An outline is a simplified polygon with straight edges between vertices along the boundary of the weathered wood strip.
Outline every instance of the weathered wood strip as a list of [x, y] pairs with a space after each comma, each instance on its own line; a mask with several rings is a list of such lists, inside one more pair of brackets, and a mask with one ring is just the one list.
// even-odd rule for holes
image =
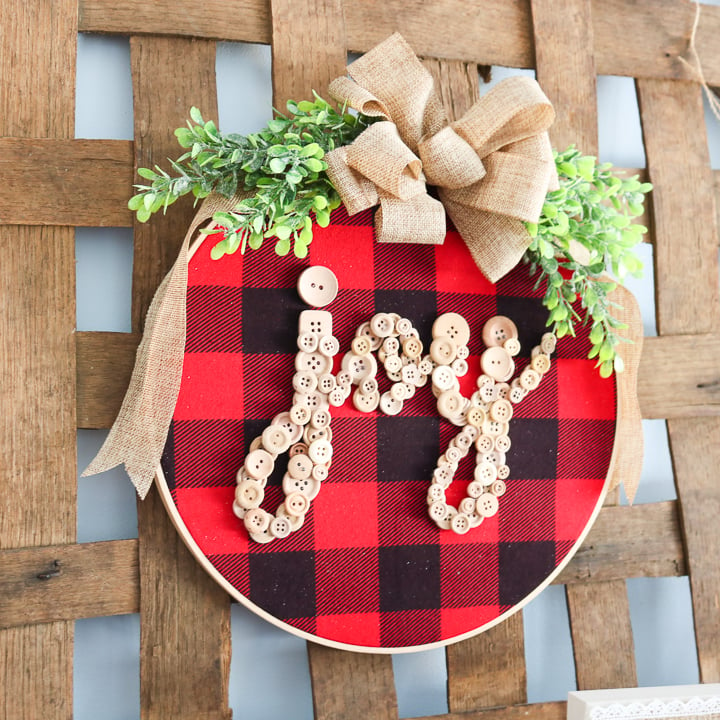
[[531, 0], [530, 5], [532, 14], [537, 80], [555, 108], [556, 120], [550, 131], [553, 146], [560, 151], [574, 144], [587, 154], [596, 154], [598, 133], [596, 112], [588, 112], [586, 108], [595, 108], [597, 100], [596, 74], [593, 50], [594, 46], [592, 6], [590, 0]]
[[[396, 30], [400, 31], [420, 56], [523, 68], [534, 67], [534, 55], [530, 4], [522, 0], [487, 0], [469, 5], [458, 0], [441, 0], [420, 5], [394, 0], [378, 3], [361, 3], [345, 0], [343, 4], [348, 50], [364, 53]], [[691, 73], [677, 57], [686, 55], [695, 7], [681, 0], [639, 0], [630, 4], [622, 0], [593, 0], [593, 31], [597, 74], [665, 78], [691, 78]], [[186, 0], [179, 3], [161, 0], [149, 5], [139, 0], [130, 0], [120, 6], [112, 0], [80, 0], [80, 30], [86, 32], [173, 35], [262, 43], [271, 42], [270, 3], [266, 0], [235, 0], [231, 3], [213, 0], [200, 7]], [[712, 85], [720, 85], [720, 61], [715, 50], [717, 37], [720, 32], [720, 8], [704, 5], [696, 44], [708, 82]], [[228, 17], [242, 17], [242, 22], [228, 22]]]
[[139, 574], [136, 539], [116, 541], [62, 545], [1, 551], [0, 556], [0, 628], [88, 617], [103, 616], [137, 612], [139, 605]]
[[653, 197], [658, 333], [667, 335], [714, 332], [720, 327], [720, 303], [718, 299], [718, 240], [713, 199], [713, 182], [709, 163], [701, 87], [694, 83], [638, 79], [637, 84], [649, 176], [654, 185]]
[[566, 716], [566, 702], [552, 702], [536, 703], [529, 705], [516, 705], [505, 707], [494, 707], [467, 713], [457, 713], [451, 712], [447, 714], [414, 718], [413, 720], [564, 720]]
[[449, 120], [453, 121], [461, 118], [479, 98], [480, 94], [479, 89], [480, 71], [476, 63], [428, 58], [422, 60], [423, 64], [433, 77], [436, 90], [437, 90]]
[[272, 32], [272, 64], [273, 106], [283, 112], [288, 99], [301, 100], [306, 98], [311, 99], [313, 90], [328, 98], [326, 89], [330, 81], [346, 73], [347, 57], [342, 0], [271, 0]]
[[119, 410], [133, 370], [136, 350], [141, 338], [140, 334], [101, 332], [77, 332], [76, 336], [77, 368], [77, 427], [82, 428], [107, 428], [111, 426]]
[[[0, 425], [0, 487], [4, 505], [0, 516], [0, 547], [7, 548], [74, 542], [76, 533], [75, 363], [73, 332], [75, 324], [75, 295], [74, 234], [71, 228], [0, 227], [0, 244], [3, 260], [0, 272], [0, 409], [3, 419]], [[74, 94], [78, 5], [71, 0], [43, 4], [9, 0], [0, 4], [0, 64], [3, 80], [0, 84], [0, 136], [70, 140], [74, 130]], [[72, 715], [73, 622], [58, 622], [35, 626], [14, 627], [0, 631], [0, 656], [2, 660], [0, 716], [20, 720], [35, 718], [64, 720]]]
[[527, 677], [524, 652], [523, 614], [520, 610], [501, 623], [474, 637], [446, 648], [448, 679], [448, 706], [451, 713], [463, 713], [489, 707], [521, 704], [527, 702]]
[[[0, 628], [18, 625], [139, 612], [139, 586], [138, 539], [94, 543], [61, 545], [0, 551], [0, 617]], [[687, 575], [676, 501], [642, 505], [603, 508], [584, 543], [557, 579], [554, 584], [591, 583], [635, 577], [669, 577]], [[54, 559], [60, 560], [60, 574], [45, 584], [34, 582], [37, 574], [53, 570]]]
[[307, 646], [312, 684], [314, 715], [315, 720], [354, 720], [358, 718], [372, 718], [376, 720], [398, 720], [398, 710], [392, 668], [392, 659], [390, 655], [362, 654], [331, 648], [308, 642]]
[[[147, 499], [138, 506], [141, 629], [141, 717], [145, 720], [165, 718], [229, 718], [228, 699], [230, 648], [229, 598], [209, 577], [184, 546], [154, 489]], [[189, 106], [199, 106], [209, 117], [217, 114], [215, 79], [215, 44], [209, 41], [133, 37], [131, 41], [131, 67], [133, 76], [136, 160], [139, 166], [151, 166], [177, 150], [173, 129], [183, 124]], [[139, 331], [149, 302], [164, 274], [173, 262], [193, 212], [190, 202], [174, 206], [172, 213], [135, 227], [135, 248], [133, 282], [133, 330]]]
[[[655, 185], [656, 275], [658, 324], [660, 331], [672, 337], [686, 333], [719, 332], [717, 229], [706, 139], [703, 132], [704, 118], [700, 87], [688, 83], [644, 80], [638, 82], [640, 105], [649, 171]], [[720, 595], [720, 570], [717, 563], [720, 540], [717, 521], [718, 499], [716, 475], [720, 459], [720, 420], [716, 418], [680, 418], [667, 421], [691, 586], [696, 639], [701, 682], [720, 681], [720, 632], [717, 621], [718, 599]], [[679, 188], [693, 188], [689, 195], [677, 193]], [[716, 356], [716, 380], [720, 371]]]
[[0, 138], [0, 170], [5, 186], [0, 207], [0, 222], [7, 224], [27, 224], [88, 226], [130, 226], [131, 214], [127, 207], [127, 201], [132, 193], [133, 151], [131, 142], [110, 140], [68, 140], [12, 138]]

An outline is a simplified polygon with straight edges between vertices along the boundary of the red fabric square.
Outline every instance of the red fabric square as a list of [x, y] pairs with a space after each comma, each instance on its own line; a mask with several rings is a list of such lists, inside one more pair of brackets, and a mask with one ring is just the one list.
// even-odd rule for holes
[[376, 546], [378, 541], [377, 500], [377, 484], [370, 482], [348, 482], [344, 483], [325, 483], [313, 504], [315, 513], [323, 522], [316, 522], [315, 531], [315, 542], [318, 549], [341, 547], [357, 547]]
[[243, 355], [239, 353], [186, 353], [184, 357], [182, 381], [173, 418], [181, 420], [211, 418], [218, 419], [242, 419], [246, 416], [243, 400], [244, 383]]
[[455, 608], [443, 608], [441, 615], [441, 619], [442, 633], [443, 637], [456, 637], [475, 630], [483, 625], [496, 619], [501, 611], [499, 605], [481, 605], [483, 606]]
[[206, 241], [197, 247], [188, 264], [188, 286], [205, 285], [210, 285], [230, 287], [242, 287], [244, 282], [243, 273], [244, 258], [239, 251], [232, 255], [227, 255], [219, 260], [211, 260], [210, 253], [213, 246], [223, 238], [222, 233], [217, 233], [208, 237]]
[[602, 379], [594, 367], [594, 363], [586, 360], [566, 359], [556, 359], [555, 366], [558, 378], [558, 413], [561, 418], [587, 418], [615, 420], [616, 416], [615, 394], [613, 390], [614, 378]]
[[452, 230], [447, 233], [444, 245], [436, 246], [436, 263], [437, 271], [436, 286], [438, 292], [459, 292], [482, 295], [495, 295], [495, 288], [480, 271], [475, 264], [465, 243], [457, 231]]
[[316, 632], [319, 637], [348, 644], [370, 647], [380, 647], [380, 613], [374, 612], [372, 613], [353, 613], [330, 615], [318, 615], [316, 623]]
[[605, 478], [586, 479], [569, 478], [555, 480], [555, 512], [554, 516], [555, 530], [555, 536], [558, 541], [565, 540], [575, 540], [580, 535], [601, 498], [601, 492], [605, 482]]
[[373, 232], [371, 227], [365, 226], [336, 225], [331, 224], [327, 228], [313, 227], [314, 238], [309, 247], [311, 264], [329, 267], [337, 276], [340, 289], [374, 289], [373, 240]]

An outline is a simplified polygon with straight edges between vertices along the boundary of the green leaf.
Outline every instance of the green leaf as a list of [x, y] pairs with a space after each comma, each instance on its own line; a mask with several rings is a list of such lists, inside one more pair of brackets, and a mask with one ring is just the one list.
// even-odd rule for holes
[[279, 157], [275, 157], [270, 160], [269, 165], [270, 170], [275, 174], [280, 174], [284, 172], [286, 167], [286, 162]]
[[193, 121], [199, 125], [203, 125], [204, 121], [201, 113], [198, 108], [193, 106], [190, 110], [190, 117]]
[[290, 243], [289, 239], [280, 239], [276, 244], [275, 248], [275, 252], [277, 255], [284, 256], [288, 254], [290, 250]]
[[227, 240], [220, 240], [211, 250], [211, 259], [216, 260], [220, 259], [226, 254], [227, 250]]
[[137, 194], [132, 197], [128, 202], [128, 209], [132, 211], [136, 211], [143, 207], [144, 197], [142, 194]]
[[137, 173], [139, 176], [149, 180], [154, 180], [157, 178], [157, 174], [153, 170], [146, 168], [138, 168]]
[[326, 165], [320, 160], [311, 157], [306, 159], [303, 164], [307, 168], [312, 172], [320, 172], [325, 169]]
[[151, 216], [150, 211], [143, 206], [137, 210], [136, 215], [137, 219], [140, 223], [144, 223], [148, 221]]

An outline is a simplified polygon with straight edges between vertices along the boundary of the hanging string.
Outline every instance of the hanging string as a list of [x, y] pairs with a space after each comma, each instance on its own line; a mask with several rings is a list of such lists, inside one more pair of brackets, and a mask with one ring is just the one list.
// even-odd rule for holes
[[710, 87], [706, 81], [699, 56], [696, 47], [696, 37], [701, 11], [701, 6], [699, 0], [694, 0], [696, 8], [694, 20], [688, 48], [688, 53], [692, 59], [692, 63], [688, 62], [684, 57], [679, 56], [679, 60], [690, 69], [697, 78], [701, 85], [707, 97], [711, 110], [718, 121], [720, 121], [720, 100]]

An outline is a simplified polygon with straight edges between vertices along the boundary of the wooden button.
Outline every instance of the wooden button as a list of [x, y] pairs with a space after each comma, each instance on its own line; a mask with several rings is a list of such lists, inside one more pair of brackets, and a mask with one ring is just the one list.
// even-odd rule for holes
[[247, 510], [259, 507], [264, 499], [264, 491], [260, 484], [250, 480], [245, 480], [236, 486], [235, 495], [235, 499], [238, 504]]
[[536, 389], [539, 385], [540, 381], [540, 375], [530, 367], [526, 367], [522, 372], [519, 379], [521, 387], [529, 391]]
[[549, 356], [542, 352], [537, 354], [532, 358], [531, 363], [531, 368], [536, 372], [541, 375], [546, 374], [549, 370], [551, 366], [551, 361]]
[[429, 488], [427, 496], [428, 504], [430, 504], [433, 502], [440, 501], [444, 500], [445, 496], [444, 488], [440, 485], [436, 483], [432, 483]]
[[289, 412], [291, 420], [296, 424], [302, 426], [306, 425], [309, 421], [311, 417], [311, 410], [305, 405], [296, 404], [291, 407]]
[[302, 371], [311, 372], [317, 375], [330, 372], [332, 368], [332, 360], [318, 352], [306, 353], [301, 351], [296, 354], [295, 361], [295, 371]]
[[259, 508], [255, 508], [247, 511], [243, 520], [246, 529], [251, 533], [262, 533], [269, 527], [271, 519], [270, 514]]
[[373, 355], [357, 355], [353, 353], [346, 353], [341, 362], [342, 369], [350, 374], [353, 383], [358, 384], [358, 382], [368, 376], [375, 376], [377, 373], [377, 363]]
[[327, 335], [332, 335], [332, 316], [330, 312], [319, 310], [309, 310], [300, 312], [299, 319], [299, 333], [311, 333], [319, 337]]
[[490, 485], [497, 477], [497, 469], [493, 464], [485, 460], [483, 460], [477, 464], [474, 470], [474, 478], [485, 486]]
[[382, 348], [386, 354], [391, 355], [395, 355], [399, 353], [400, 348], [400, 344], [397, 338], [392, 336], [387, 336], [383, 341]]
[[320, 338], [318, 344], [318, 350], [323, 355], [330, 358], [334, 357], [339, 351], [339, 341], [333, 335], [327, 335]]
[[441, 391], [450, 390], [454, 386], [456, 378], [451, 368], [444, 365], [439, 365], [432, 371], [432, 379], [433, 385]]
[[475, 511], [476, 503], [476, 499], [471, 497], [465, 497], [459, 504], [458, 508], [459, 512], [469, 515], [473, 514]]
[[369, 320], [359, 326], [354, 336], [365, 336], [371, 341], [371, 350], [376, 351], [381, 347], [382, 339], [375, 335], [371, 328]]
[[510, 338], [518, 338], [518, 331], [513, 321], [504, 316], [499, 315], [491, 318], [484, 325], [482, 331], [482, 338], [484, 345], [488, 348], [502, 346], [505, 341]]
[[377, 409], [380, 403], [380, 394], [377, 390], [370, 393], [365, 393], [358, 389], [353, 394], [353, 406], [360, 412], [369, 413]]
[[421, 357], [423, 350], [423, 342], [418, 338], [412, 336], [404, 340], [402, 345], [403, 353], [410, 358], [415, 359]]
[[509, 338], [501, 345], [508, 353], [512, 358], [518, 355], [521, 349], [520, 341], [516, 338]]
[[316, 440], [309, 444], [308, 454], [310, 458], [314, 463], [319, 464], [325, 463], [330, 461], [332, 457], [333, 451], [331, 444], [326, 440]]
[[511, 446], [511, 441], [508, 435], [500, 435], [495, 438], [494, 449], [498, 451], [503, 453], [507, 453]]
[[307, 455], [308, 447], [306, 443], [302, 442], [298, 442], [291, 447], [289, 452], [289, 456], [292, 457], [299, 454], [303, 454]]
[[295, 478], [302, 479], [310, 477], [313, 467], [313, 463], [308, 455], [299, 453], [289, 458], [287, 468], [288, 474]]
[[311, 474], [313, 478], [319, 482], [326, 480], [329, 474], [329, 469], [327, 465], [323, 464], [318, 464], [314, 466]]
[[440, 485], [441, 487], [446, 488], [452, 483], [455, 471], [451, 465], [447, 463], [440, 463], [433, 473], [434, 482]]
[[371, 342], [368, 337], [364, 336], [359, 336], [354, 338], [351, 343], [351, 349], [354, 354], [362, 356], [371, 353]]
[[467, 361], [463, 359], [457, 358], [451, 363], [451, 367], [457, 378], [458, 377], [462, 377], [468, 373], [469, 367]]
[[277, 539], [281, 539], [287, 537], [292, 530], [289, 519], [285, 516], [278, 516], [273, 519], [270, 524], [269, 529], [270, 534]]
[[489, 517], [494, 516], [497, 512], [499, 504], [496, 496], [490, 493], [485, 493], [477, 499], [476, 506], [476, 512], [484, 517]]
[[284, 503], [284, 505], [288, 515], [296, 516], [301, 516], [305, 514], [309, 508], [310, 502], [306, 496], [298, 492], [293, 492], [286, 496]]
[[493, 346], [485, 350], [481, 356], [480, 361], [482, 372], [497, 381], [501, 382], [505, 382], [512, 376], [515, 367], [514, 362], [505, 349], [500, 346]]
[[501, 465], [497, 467], [498, 474], [498, 478], [504, 480], [508, 479], [510, 475], [510, 468], [506, 465]]
[[409, 335], [413, 328], [412, 322], [407, 318], [401, 318], [395, 322], [395, 331], [400, 335]]
[[291, 444], [291, 440], [289, 435], [283, 426], [270, 424], [262, 433], [262, 443], [264, 448], [270, 453], [276, 455], [283, 453], [288, 450]]
[[482, 495], [484, 491], [484, 483], [478, 480], [474, 480], [470, 482], [467, 488], [467, 495], [472, 498], [476, 499]]
[[505, 482], [501, 479], [497, 479], [497, 480], [493, 482], [491, 488], [491, 492], [497, 497], [504, 495], [506, 491], [506, 486]]
[[513, 414], [513, 408], [511, 403], [507, 400], [497, 399], [491, 404], [489, 413], [491, 418], [496, 421], [505, 423], [509, 422]]
[[268, 477], [272, 472], [274, 468], [274, 460], [271, 454], [262, 449], [258, 449], [251, 452], [246, 456], [244, 464], [247, 472], [251, 477], [258, 479]]
[[403, 367], [401, 359], [398, 355], [387, 355], [384, 360], [384, 364], [385, 370], [389, 373], [400, 373]]
[[298, 442], [302, 436], [302, 427], [294, 423], [290, 418], [289, 412], [284, 412], [277, 415], [272, 419], [271, 424], [276, 425], [281, 425], [289, 434], [291, 444]]
[[449, 418], [457, 415], [463, 410], [464, 404], [464, 399], [458, 391], [454, 390], [448, 390], [441, 393], [437, 400], [437, 404], [438, 412], [444, 417]]
[[462, 316], [457, 313], [444, 313], [437, 318], [433, 324], [432, 329], [432, 334], [433, 338], [448, 337], [453, 340], [455, 346], [462, 346], [467, 345], [470, 337], [470, 329], [468, 323]]
[[304, 352], [311, 353], [316, 351], [318, 347], [318, 343], [319, 339], [317, 335], [307, 332], [298, 334], [297, 345], [299, 349]]
[[379, 406], [381, 411], [386, 415], [393, 416], [400, 413], [404, 405], [403, 401], [395, 399], [389, 392], [384, 392], [380, 397]]
[[440, 336], [433, 340], [430, 346], [429, 351], [431, 359], [438, 365], [450, 365], [456, 357], [457, 347], [455, 343], [450, 337], [444, 336]]
[[461, 535], [467, 533], [470, 529], [471, 525], [468, 516], [460, 512], [452, 517], [451, 522], [451, 529], [457, 534]]
[[322, 266], [310, 266], [299, 275], [297, 288], [301, 299], [309, 305], [317, 307], [323, 307], [329, 304], [336, 298], [338, 291], [338, 281], [336, 276], [329, 268]]
[[329, 404], [333, 407], [339, 407], [343, 405], [346, 399], [345, 391], [340, 387], [336, 387], [328, 394], [328, 398]]
[[385, 313], [376, 313], [370, 321], [370, 327], [372, 331], [377, 337], [384, 338], [389, 336], [395, 331], [395, 322], [389, 314]]
[[548, 355], [552, 355], [556, 348], [557, 339], [554, 333], [550, 332], [543, 334], [540, 346], [543, 352]]
[[471, 407], [467, 412], [466, 416], [466, 420], [471, 427], [480, 428], [485, 421], [486, 417], [485, 412], [481, 408], [475, 407]]

